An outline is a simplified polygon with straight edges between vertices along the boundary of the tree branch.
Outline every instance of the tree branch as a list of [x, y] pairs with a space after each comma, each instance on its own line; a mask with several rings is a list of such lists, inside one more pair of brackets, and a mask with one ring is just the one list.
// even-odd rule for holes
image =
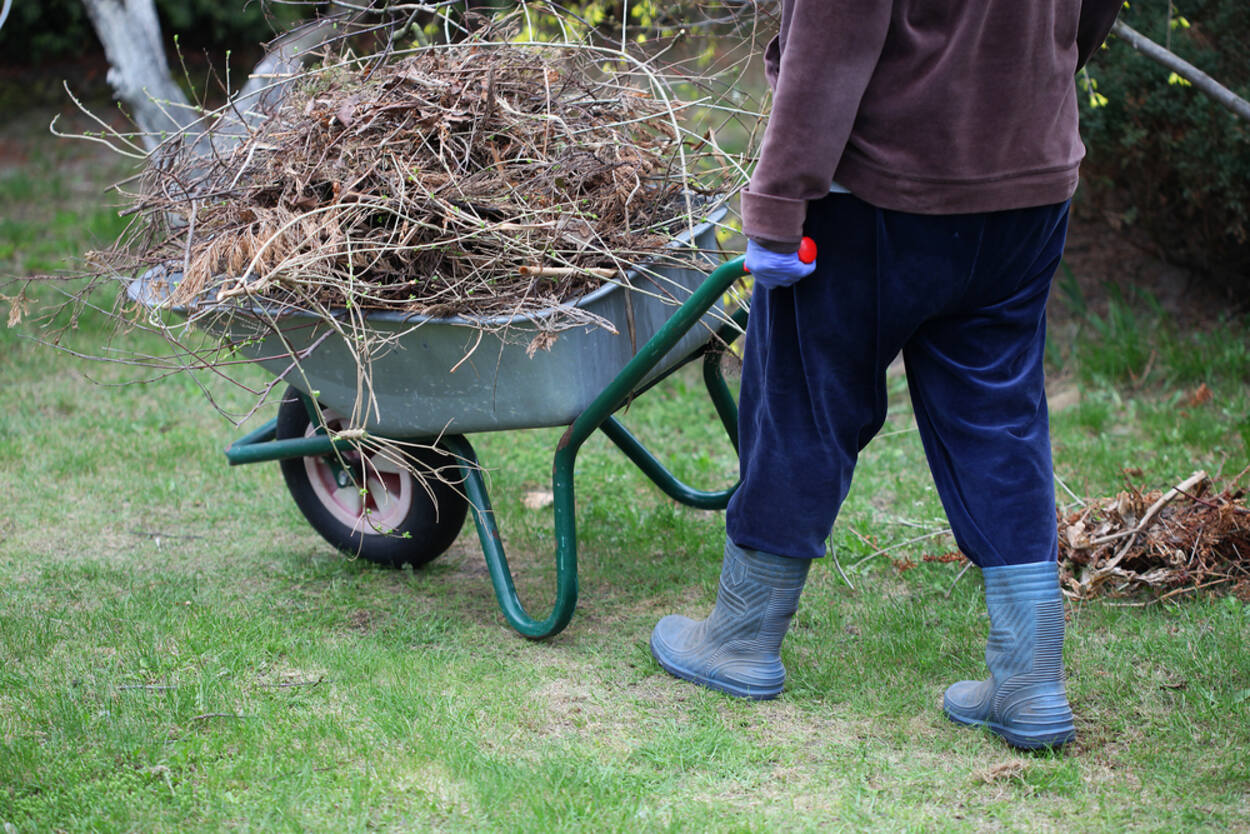
[[1191, 64], [1159, 45], [1122, 22], [1118, 20], [1113, 26], [1111, 31], [1146, 57], [1160, 64], [1190, 82], [1193, 86], [1225, 107], [1241, 118], [1250, 121], [1250, 102], [1242, 98]]

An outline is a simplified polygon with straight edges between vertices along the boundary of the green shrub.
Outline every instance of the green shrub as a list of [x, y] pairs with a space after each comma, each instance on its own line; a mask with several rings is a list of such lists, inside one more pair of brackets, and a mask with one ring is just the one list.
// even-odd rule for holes
[[[1082, 95], [1082, 124], [1089, 155], [1084, 168], [1085, 196], [1103, 209], [1109, 208], [1151, 237], [1169, 259], [1197, 268], [1232, 291], [1250, 289], [1250, 125], [1193, 88], [1177, 81], [1167, 69], [1143, 57], [1114, 35], [1088, 68], [1097, 90], [1089, 90], [1084, 76], [1077, 80], [1089, 95]], [[1243, 97], [1250, 97], [1250, 4], [1244, 0], [1189, 0], [1180, 4], [1170, 18], [1165, 0], [1141, 0], [1122, 10], [1122, 21], [1199, 67]]]
[[0, 42], [3, 46], [3, 64], [21, 66], [74, 56], [97, 48], [89, 21], [80, 0], [45, 0], [41, 2], [26, 0], [13, 0], [9, 17], [0, 33]]

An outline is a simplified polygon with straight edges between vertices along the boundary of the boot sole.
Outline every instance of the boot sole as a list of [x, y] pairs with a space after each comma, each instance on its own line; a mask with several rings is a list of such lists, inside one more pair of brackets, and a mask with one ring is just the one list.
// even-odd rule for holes
[[777, 698], [783, 690], [784, 684], [775, 688], [763, 689], [758, 687], [740, 686], [733, 683], [719, 680], [694, 672], [666, 659], [657, 650], [654, 638], [649, 641], [651, 654], [663, 669], [677, 678], [739, 698], [755, 700], [769, 700]]
[[1075, 729], [1070, 726], [1042, 733], [1031, 734], [1023, 733], [994, 722], [962, 717], [944, 708], [944, 713], [948, 719], [957, 724], [973, 727], [986, 728], [1006, 741], [1010, 745], [1019, 749], [1032, 750], [1047, 748], [1057, 749], [1075, 740]]

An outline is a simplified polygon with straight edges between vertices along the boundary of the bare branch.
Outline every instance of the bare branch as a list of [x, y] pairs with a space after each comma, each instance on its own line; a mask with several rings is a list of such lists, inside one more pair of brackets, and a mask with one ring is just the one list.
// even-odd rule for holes
[[1170, 70], [1191, 83], [1196, 89], [1210, 97], [1243, 119], [1250, 121], [1250, 102], [1236, 94], [1199, 69], [1163, 47], [1159, 45], [1122, 22], [1117, 20], [1111, 31], [1143, 55]]

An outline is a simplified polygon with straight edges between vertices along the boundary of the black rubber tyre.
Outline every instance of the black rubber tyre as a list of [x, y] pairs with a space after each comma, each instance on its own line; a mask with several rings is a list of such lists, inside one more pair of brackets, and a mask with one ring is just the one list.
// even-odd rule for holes
[[[431, 476], [423, 482], [406, 469], [381, 455], [363, 455], [353, 450], [334, 456], [287, 459], [279, 462], [290, 494], [310, 525], [338, 550], [384, 566], [423, 565], [443, 554], [458, 536], [467, 515], [467, 500], [454, 487]], [[289, 388], [279, 408], [276, 430], [277, 439], [297, 438], [312, 434], [314, 429], [301, 398]], [[428, 448], [404, 450], [419, 473], [454, 466], [454, 459], [443, 450]], [[342, 416], [323, 408], [325, 423], [333, 429], [343, 425]], [[338, 483], [338, 473], [348, 472], [346, 483]]]

